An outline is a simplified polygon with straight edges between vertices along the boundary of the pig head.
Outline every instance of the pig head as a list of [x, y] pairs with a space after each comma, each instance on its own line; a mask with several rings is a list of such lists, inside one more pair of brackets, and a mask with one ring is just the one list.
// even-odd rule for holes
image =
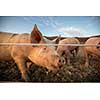
[[[53, 46], [24, 46], [25, 45], [21, 46], [11, 46], [7, 45], [9, 46], [0, 46], [0, 60], [11, 60], [13, 59], [16, 63], [17, 64], [19, 69], [20, 69], [22, 76], [22, 78], [26, 81], [30, 81], [29, 72], [27, 66], [26, 61], [29, 60], [34, 63], [40, 66], [45, 67], [49, 70], [55, 71], [59, 69], [64, 63], [65, 65], [65, 61], [64, 58], [61, 57], [57, 52]], [[9, 33], [2, 33], [1, 31], [0, 36], [4, 38], [0, 38], [0, 43], [28, 43], [41, 44], [45, 44], [54, 43], [54, 41], [52, 42], [50, 42], [50, 40], [45, 39], [42, 35], [40, 31], [38, 29], [36, 25], [35, 25], [32, 32], [30, 33], [32, 34], [16, 34], [16, 35]]]
[[[76, 46], [58, 46], [57, 51], [62, 57], [63, 55], [66, 60], [66, 62], [69, 66], [70, 64], [70, 59], [71, 55], [72, 55], [76, 56], [78, 51], [78, 47]], [[80, 43], [79, 40], [78, 40], [75, 38], [66, 38], [61, 40], [60, 39], [59, 44], [79, 44]]]

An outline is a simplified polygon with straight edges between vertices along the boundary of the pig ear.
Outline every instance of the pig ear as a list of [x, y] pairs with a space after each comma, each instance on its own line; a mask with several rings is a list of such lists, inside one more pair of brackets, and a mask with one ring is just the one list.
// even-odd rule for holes
[[31, 43], [40, 43], [43, 39], [43, 37], [41, 33], [38, 29], [36, 24], [35, 24], [32, 32], [31, 33]]
[[55, 39], [52, 41], [57, 44], [58, 44], [61, 39], [61, 35], [60, 35]]

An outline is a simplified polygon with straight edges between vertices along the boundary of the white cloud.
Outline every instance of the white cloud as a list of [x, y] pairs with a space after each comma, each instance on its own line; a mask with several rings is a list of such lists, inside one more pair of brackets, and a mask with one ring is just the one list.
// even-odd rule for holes
[[23, 16], [23, 19], [29, 23], [33, 25], [33, 24], [30, 18], [28, 17]]
[[59, 29], [58, 28], [58, 33], [59, 31], [62, 35], [67, 36], [75, 37], [80, 36], [84, 36], [85, 34], [86, 33], [82, 31], [78, 28], [72, 27], [63, 27]]

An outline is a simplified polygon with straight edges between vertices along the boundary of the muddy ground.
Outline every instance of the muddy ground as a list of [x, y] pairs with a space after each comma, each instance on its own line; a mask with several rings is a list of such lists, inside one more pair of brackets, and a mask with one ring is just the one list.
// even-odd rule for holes
[[[32, 82], [50, 82], [48, 83], [53, 82], [58, 83], [58, 82], [62, 83], [63, 82], [100, 82], [100, 58], [96, 57], [91, 57], [90, 55], [89, 61], [90, 59], [90, 64], [88, 68], [84, 67], [84, 59], [80, 58], [76, 58], [72, 57], [71, 60], [71, 65], [64, 65], [57, 73], [47, 72], [49, 71], [45, 68], [43, 68], [34, 64], [31, 65], [29, 71], [30, 69], [31, 77]], [[13, 61], [9, 62], [5, 61], [1, 61], [3, 62], [0, 62], [0, 82], [23, 82], [25, 81], [21, 78], [21, 74], [17, 66]]]

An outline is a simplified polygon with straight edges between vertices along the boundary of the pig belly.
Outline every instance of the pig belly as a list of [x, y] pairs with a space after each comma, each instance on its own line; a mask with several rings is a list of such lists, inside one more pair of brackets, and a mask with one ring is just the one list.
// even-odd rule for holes
[[10, 47], [6, 46], [0, 46], [0, 61], [4, 60], [8, 61], [13, 59], [12, 58], [10, 53], [8, 49]]
[[100, 56], [100, 51], [95, 47], [88, 47], [85, 49], [89, 52], [87, 53], [98, 55], [96, 56]]
[[[94, 51], [91, 50], [91, 52], [100, 57], [100, 52], [95, 46]], [[91, 47], [91, 49], [92, 49], [92, 48]]]

